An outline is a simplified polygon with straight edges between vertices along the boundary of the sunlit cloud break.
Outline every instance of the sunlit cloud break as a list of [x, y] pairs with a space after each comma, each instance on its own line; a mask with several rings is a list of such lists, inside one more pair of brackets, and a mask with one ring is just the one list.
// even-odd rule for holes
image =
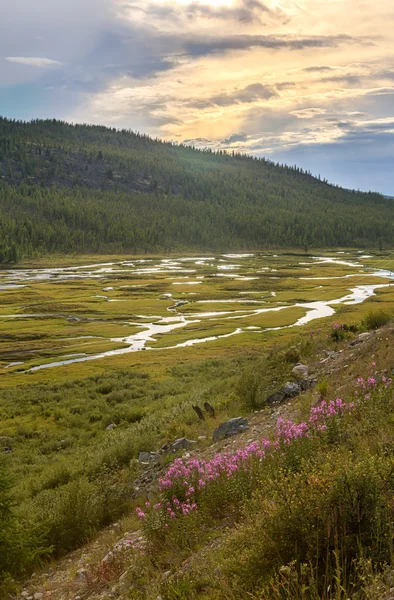
[[[55, 5], [49, 0], [19, 0], [17, 8], [11, 0], [6, 0], [7, 5], [0, 24], [0, 114], [21, 118], [50, 117], [130, 128], [175, 142], [220, 149], [235, 150], [301, 166], [347, 187], [378, 190], [394, 196], [394, 134], [388, 123], [394, 118], [394, 13], [391, 0], [366, 0], [361, 4], [356, 0], [327, 1], [263, 0], [73, 0]], [[370, 127], [380, 119], [379, 129]]]

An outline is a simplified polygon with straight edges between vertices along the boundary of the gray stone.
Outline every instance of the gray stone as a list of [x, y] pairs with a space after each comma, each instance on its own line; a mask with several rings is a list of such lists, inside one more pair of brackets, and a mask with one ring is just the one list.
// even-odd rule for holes
[[104, 564], [108, 564], [112, 562], [113, 562], [114, 558], [114, 553], [111, 551], [102, 559], [101, 563]]
[[267, 405], [273, 405], [281, 403], [285, 397], [285, 394], [281, 391], [277, 391], [267, 397], [266, 401]]
[[140, 464], [155, 464], [159, 462], [160, 461], [160, 457], [159, 453], [155, 452], [140, 452], [138, 460]]
[[195, 446], [197, 442], [192, 440], [188, 440], [188, 439], [184, 437], [176, 440], [172, 443], [168, 443], [162, 446], [158, 452], [161, 456], [162, 454], [175, 453], [181, 450], [188, 450]]
[[44, 596], [44, 594], [39, 592], [36, 592], [34, 595], [34, 600], [42, 600]]
[[376, 332], [366, 332], [359, 334], [356, 339], [352, 342], [351, 342], [350, 346], [355, 346], [360, 344], [366, 341], [372, 337], [375, 333]]
[[179, 438], [172, 443], [170, 447], [170, 451], [175, 453], [176, 452], [180, 450], [186, 450], [190, 449], [197, 444], [196, 443], [196, 442], [192, 440], [188, 440], [187, 438]]
[[249, 428], [248, 419], [241, 417], [237, 417], [220, 424], [218, 428], [214, 431], [213, 436], [213, 440], [214, 442], [230, 437], [234, 436], [245, 431]]
[[208, 402], [204, 402], [204, 407], [205, 409], [212, 418], [216, 417], [215, 416], [215, 410], [213, 406]]
[[317, 381], [314, 379], [306, 379], [298, 382], [300, 386], [302, 391], [306, 391], [310, 389], [316, 385]]
[[[267, 397], [266, 404], [270, 406], [277, 404], [279, 404], [285, 400], [295, 397], [299, 395], [303, 389], [309, 389], [305, 386], [308, 384], [301, 382], [288, 382], [281, 389]], [[304, 382], [309, 380], [303, 380]]]
[[115, 429], [117, 426], [118, 425], [111, 423], [113, 424], [109, 424], [106, 428], [106, 430], [109, 430], [107, 431]]
[[300, 384], [292, 382], [288, 382], [282, 387], [280, 391], [283, 392], [285, 398], [294, 397], [295, 397], [300, 394], [301, 390]]
[[292, 369], [291, 374], [297, 379], [305, 379], [308, 377], [309, 371], [308, 366], [299, 363]]

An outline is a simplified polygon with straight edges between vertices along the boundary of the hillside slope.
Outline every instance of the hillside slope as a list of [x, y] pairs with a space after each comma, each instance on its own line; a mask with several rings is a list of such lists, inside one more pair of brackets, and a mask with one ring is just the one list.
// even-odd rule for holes
[[[174, 492], [181, 497], [185, 479], [195, 475], [181, 470], [179, 460], [162, 468], [145, 467], [145, 484], [138, 488], [145, 517], [138, 522], [130, 516], [112, 526], [92, 542], [26, 582], [26, 595], [41, 594], [54, 600], [124, 598], [135, 600], [234, 600], [252, 598], [256, 600], [337, 599], [390, 600], [393, 596], [393, 567], [390, 553], [393, 516], [393, 419], [386, 416], [392, 414], [394, 398], [391, 375], [393, 367], [392, 342], [394, 329], [392, 322], [384, 328], [344, 340], [335, 346], [325, 338], [325, 342], [338, 351], [324, 350], [320, 344], [309, 357], [310, 373], [319, 383], [315, 389], [286, 402], [250, 414], [250, 429], [236, 437], [185, 453], [183, 463], [199, 469], [192, 496], [197, 508], [166, 519], [166, 501]], [[277, 452], [274, 445], [262, 457], [254, 454], [262, 439], [275, 439], [276, 431], [283, 433]], [[172, 487], [157, 489], [158, 482], [173, 478]], [[238, 468], [227, 470], [233, 456], [239, 456]], [[205, 477], [214, 466], [220, 476]], [[163, 502], [164, 514], [154, 515], [162, 505], [153, 503]], [[205, 482], [197, 491], [197, 478]], [[305, 435], [306, 419], [310, 431]]]
[[68, 124], [54, 120], [25, 123], [0, 118], [0, 262], [15, 262], [20, 258], [52, 253], [121, 252], [158, 252], [186, 249], [218, 250], [272, 247], [314, 247], [391, 245], [394, 241], [393, 224], [394, 206], [392, 201], [378, 194], [353, 192], [332, 186], [298, 169], [280, 166], [267, 161], [239, 155], [233, 156], [164, 143], [139, 134], [102, 127]]

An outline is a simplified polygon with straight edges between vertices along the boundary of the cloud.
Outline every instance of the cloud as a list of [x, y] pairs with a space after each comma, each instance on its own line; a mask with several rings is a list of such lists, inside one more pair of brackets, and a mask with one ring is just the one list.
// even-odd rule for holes
[[310, 107], [312, 108], [306, 108], [298, 110], [292, 111], [291, 114], [296, 116], [297, 118], [302, 119], [311, 119], [317, 116], [323, 115], [327, 113], [326, 109], [318, 108], [314, 108]]
[[160, 19], [161, 25], [174, 23], [186, 25], [189, 20], [200, 20], [235, 21], [244, 24], [256, 23], [261, 24], [273, 21], [286, 22], [287, 18], [283, 10], [277, 7], [273, 8], [260, 0], [236, 0], [230, 5], [213, 5], [194, 1], [180, 6], [178, 2], [170, 1], [164, 4], [153, 1], [149, 2], [137, 0], [123, 2], [121, 8], [131, 20], [138, 19], [149, 22]]
[[188, 106], [199, 109], [203, 109], [214, 106], [223, 107], [227, 107], [235, 104], [250, 103], [262, 100], [268, 100], [279, 95], [277, 91], [271, 86], [258, 83], [253, 83], [241, 89], [230, 92], [224, 92], [205, 99], [200, 99], [189, 102]]
[[290, 50], [294, 51], [307, 49], [330, 48], [334, 48], [344, 44], [371, 44], [370, 39], [353, 37], [349, 35], [309, 36], [310, 37], [283, 35], [250, 35], [240, 34], [228, 36], [207, 38], [197, 37], [190, 39], [186, 39], [183, 44], [186, 53], [196, 56], [203, 56], [209, 54], [234, 50], [248, 50], [254, 48], [263, 48], [273, 50]]
[[4, 59], [9, 62], [14, 63], [41, 68], [46, 68], [50, 67], [61, 66], [63, 63], [59, 61], [47, 58], [39, 57], [7, 57]]
[[313, 66], [307, 67], [303, 69], [306, 72], [310, 72], [314, 73], [315, 72], [317, 73], [322, 72], [326, 72], [331, 71], [336, 69], [334, 67], [321, 65], [322, 66]]
[[247, 141], [248, 137], [244, 132], [239, 132], [241, 133], [235, 133], [220, 142], [224, 145], [230, 145], [234, 143]]

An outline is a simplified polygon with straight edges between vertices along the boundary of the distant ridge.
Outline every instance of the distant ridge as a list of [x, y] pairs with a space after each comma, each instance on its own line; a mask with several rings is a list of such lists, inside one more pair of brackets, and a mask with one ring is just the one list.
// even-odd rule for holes
[[21, 258], [51, 253], [168, 252], [178, 250], [218, 251], [270, 247], [287, 248], [394, 245], [392, 200], [379, 194], [350, 191], [329, 184], [300, 169], [238, 154], [197, 150], [187, 146], [168, 143], [137, 133], [98, 126], [74, 125], [54, 120], [23, 122], [0, 118], [0, 262], [15, 262]]

